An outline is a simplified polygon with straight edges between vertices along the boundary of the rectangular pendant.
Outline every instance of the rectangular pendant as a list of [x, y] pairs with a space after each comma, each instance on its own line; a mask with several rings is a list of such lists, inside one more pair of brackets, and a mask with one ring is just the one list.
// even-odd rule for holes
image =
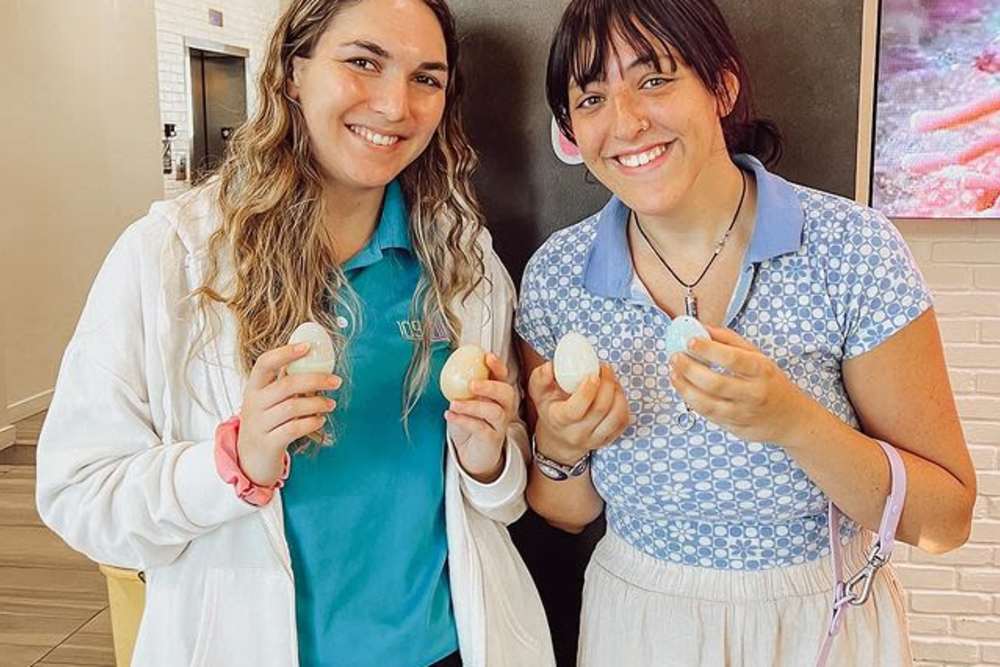
[[693, 293], [687, 293], [684, 298], [685, 306], [685, 311], [687, 315], [696, 319], [698, 318], [698, 306], [697, 299]]

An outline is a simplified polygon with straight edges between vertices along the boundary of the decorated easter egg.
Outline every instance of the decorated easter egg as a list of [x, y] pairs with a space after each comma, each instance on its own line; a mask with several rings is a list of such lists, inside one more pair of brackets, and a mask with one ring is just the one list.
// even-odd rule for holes
[[465, 345], [455, 350], [443, 366], [440, 377], [440, 387], [443, 395], [450, 401], [471, 399], [474, 395], [469, 388], [470, 381], [479, 380], [486, 380], [489, 376], [489, 370], [485, 362], [485, 352], [476, 345]]
[[313, 321], [308, 321], [299, 325], [292, 334], [289, 340], [289, 344], [293, 345], [305, 342], [310, 344], [308, 353], [303, 357], [294, 361], [287, 366], [286, 371], [290, 374], [313, 373], [332, 373], [336, 360], [332, 339], [323, 326]]
[[555, 352], [553, 360], [555, 378], [558, 385], [566, 392], [572, 394], [589, 376], [599, 376], [600, 372], [599, 359], [594, 349], [586, 337], [576, 332], [569, 332], [560, 339]]

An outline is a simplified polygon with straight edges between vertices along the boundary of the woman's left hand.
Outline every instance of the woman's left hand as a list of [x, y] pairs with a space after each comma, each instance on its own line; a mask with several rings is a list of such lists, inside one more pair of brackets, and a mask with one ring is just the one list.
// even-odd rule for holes
[[504, 463], [504, 445], [506, 441], [508, 427], [516, 416], [517, 400], [515, 389], [507, 382], [509, 373], [505, 364], [495, 354], [487, 353], [486, 364], [490, 371], [490, 379], [471, 382], [469, 387], [475, 398], [451, 402], [450, 408], [445, 414], [461, 465], [474, 478], [485, 483], [493, 482], [501, 473]]
[[691, 353], [725, 370], [725, 374], [714, 370], [685, 354], [677, 353], [671, 359], [671, 382], [687, 405], [698, 414], [744, 440], [782, 444], [806, 424], [814, 410], [822, 407], [801, 391], [775, 363], [752, 344], [731, 330], [717, 327], [707, 327], [713, 340], [694, 339], [688, 349]]

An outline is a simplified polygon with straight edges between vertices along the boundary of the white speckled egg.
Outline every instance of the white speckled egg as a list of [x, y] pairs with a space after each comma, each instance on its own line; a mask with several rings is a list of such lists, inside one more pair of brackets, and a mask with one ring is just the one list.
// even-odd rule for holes
[[290, 374], [315, 373], [332, 373], [336, 361], [332, 339], [322, 325], [312, 321], [308, 321], [299, 325], [292, 334], [289, 340], [291, 345], [307, 342], [310, 346], [309, 352], [303, 357], [294, 361], [286, 367], [286, 371]]
[[687, 349], [689, 341], [696, 338], [711, 340], [709, 333], [698, 320], [690, 316], [685, 315], [677, 317], [673, 320], [667, 330], [665, 344], [668, 358], [679, 352], [683, 352], [701, 361], [705, 361], [690, 353]]
[[440, 386], [442, 394], [450, 401], [473, 399], [474, 395], [469, 388], [469, 382], [476, 380], [485, 380], [489, 378], [489, 370], [485, 362], [485, 352], [476, 345], [465, 345], [455, 350], [449, 357], [442, 369], [440, 377]]
[[586, 337], [576, 332], [569, 332], [562, 337], [557, 346], [553, 359], [555, 379], [558, 385], [566, 392], [572, 394], [589, 376], [599, 376], [600, 372], [599, 360], [594, 349]]

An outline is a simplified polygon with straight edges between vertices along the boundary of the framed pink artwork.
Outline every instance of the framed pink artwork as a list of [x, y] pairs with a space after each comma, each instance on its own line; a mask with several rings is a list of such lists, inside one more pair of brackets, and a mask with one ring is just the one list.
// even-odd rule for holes
[[[862, 96], [862, 144], [866, 128], [870, 134], [869, 159], [858, 162], [869, 167], [869, 175], [859, 174], [859, 197], [891, 218], [965, 219], [970, 218], [1000, 218], [1000, 3], [996, 0], [869, 0], [866, 4], [866, 36], [867, 66], [862, 66], [863, 91], [866, 77], [871, 78], [872, 94]], [[871, 118], [865, 119], [865, 107], [870, 109]]]

